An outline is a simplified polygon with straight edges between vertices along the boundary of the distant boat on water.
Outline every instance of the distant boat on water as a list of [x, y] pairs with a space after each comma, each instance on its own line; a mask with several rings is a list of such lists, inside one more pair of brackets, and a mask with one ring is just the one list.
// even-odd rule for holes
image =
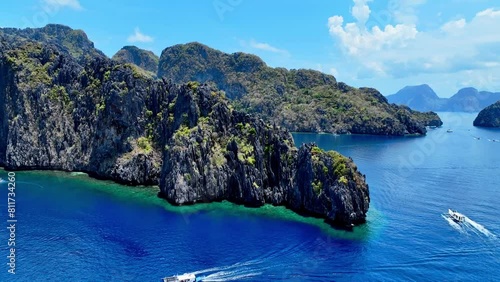
[[456, 222], [460, 223], [465, 221], [465, 216], [462, 214], [454, 210], [449, 209], [448, 212], [449, 217]]
[[179, 275], [168, 277], [163, 278], [162, 281], [165, 282], [194, 282], [198, 280], [194, 274], [182, 274], [184, 275]]
[[452, 129], [448, 129], [447, 131], [448, 133], [452, 133], [454, 131]]

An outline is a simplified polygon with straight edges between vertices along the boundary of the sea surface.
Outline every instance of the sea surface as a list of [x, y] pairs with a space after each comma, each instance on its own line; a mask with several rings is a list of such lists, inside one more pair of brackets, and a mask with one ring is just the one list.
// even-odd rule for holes
[[[98, 181], [78, 173], [44, 172], [16, 172], [16, 275], [8, 273], [7, 188], [6, 183], [0, 183], [0, 221], [5, 227], [0, 228], [0, 281], [158, 281], [162, 277], [175, 274], [194, 273], [208, 281], [500, 281], [500, 143], [487, 140], [500, 140], [500, 130], [474, 128], [472, 124], [475, 114], [456, 114], [440, 113], [445, 125], [439, 129], [430, 130], [426, 137], [388, 137], [316, 134], [294, 134], [295, 143], [314, 142], [324, 149], [334, 149], [354, 159], [370, 186], [371, 202], [367, 223], [350, 232], [333, 229], [318, 219], [300, 217], [284, 208], [266, 207], [258, 209], [248, 209], [228, 203], [207, 204], [190, 207], [173, 207], [156, 197], [157, 187], [127, 187], [104, 181]], [[467, 222], [460, 226], [442, 217], [449, 207], [467, 215]], [[0, 177], [7, 179], [7, 172], [0, 169]]]

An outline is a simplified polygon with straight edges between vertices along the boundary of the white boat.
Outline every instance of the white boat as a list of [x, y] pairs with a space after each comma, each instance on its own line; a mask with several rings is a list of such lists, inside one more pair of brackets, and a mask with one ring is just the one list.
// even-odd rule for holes
[[452, 129], [448, 129], [447, 131], [448, 133], [452, 133], [454, 131]]
[[450, 217], [450, 218], [457, 222], [464, 222], [465, 220], [465, 216], [462, 214], [456, 211], [450, 209], [449, 208], [448, 213]]
[[193, 274], [182, 274], [184, 275], [179, 275], [168, 277], [163, 278], [162, 281], [165, 282], [196, 282], [196, 276]]

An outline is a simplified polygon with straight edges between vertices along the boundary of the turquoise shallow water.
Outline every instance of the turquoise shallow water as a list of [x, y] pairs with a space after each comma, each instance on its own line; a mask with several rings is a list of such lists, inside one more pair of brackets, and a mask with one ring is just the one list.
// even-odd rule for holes
[[[207, 281], [308, 281], [393, 280], [427, 280], [496, 281], [500, 275], [500, 241], [495, 235], [500, 235], [500, 221], [496, 209], [500, 204], [500, 143], [487, 140], [500, 138], [500, 131], [474, 128], [471, 123], [475, 116], [470, 114], [443, 114], [444, 128], [430, 131], [426, 138], [404, 138], [365, 136], [335, 136], [323, 134], [294, 134], [296, 143], [315, 142], [324, 149], [334, 149], [353, 158], [369, 182], [372, 201], [367, 223], [351, 232], [333, 230], [320, 220], [302, 218], [283, 208], [248, 209], [225, 203], [180, 208], [171, 206], [156, 197], [157, 187], [125, 187], [109, 182], [93, 180], [83, 175], [54, 172], [16, 172], [17, 185], [16, 276], [7, 274], [7, 239], [9, 235], [5, 227], [0, 229], [0, 257], [6, 258], [0, 271], [0, 281], [159, 281], [160, 277], [177, 273], [194, 272]], [[469, 224], [459, 227], [452, 225], [440, 216], [449, 208], [457, 209], [471, 219]], [[0, 183], [0, 218], [7, 220], [7, 188], [5, 183]], [[0, 177], [6, 178], [6, 171], [0, 171]], [[454, 133], [445, 133], [449, 127]]]

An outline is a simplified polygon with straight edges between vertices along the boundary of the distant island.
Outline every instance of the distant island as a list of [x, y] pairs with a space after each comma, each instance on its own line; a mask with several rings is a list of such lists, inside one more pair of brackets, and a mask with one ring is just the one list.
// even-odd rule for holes
[[[26, 170], [37, 169], [87, 172], [93, 177], [112, 180], [129, 185], [159, 185], [160, 195], [174, 205], [182, 205], [226, 200], [243, 205], [258, 207], [265, 204], [282, 205], [302, 214], [323, 218], [329, 223], [349, 226], [364, 222], [370, 201], [368, 185], [352, 160], [332, 151], [326, 152], [311, 143], [296, 148], [290, 133], [277, 122], [240, 111], [226, 96], [238, 95], [236, 79], [228, 78], [227, 92], [220, 91], [201, 77], [197, 81], [175, 84], [167, 78], [158, 78], [151, 72], [155, 57], [134, 48], [125, 48], [112, 60], [96, 49], [84, 32], [60, 25], [48, 25], [44, 28], [28, 29], [0, 28], [0, 165], [10, 170]], [[322, 95], [340, 95], [343, 109], [355, 108], [355, 98], [350, 104], [350, 93], [362, 101], [370, 101], [365, 110], [368, 114], [371, 106], [381, 110], [388, 105], [376, 90], [357, 90], [336, 82], [334, 78], [315, 72], [278, 70], [288, 78], [276, 78], [279, 83], [289, 81], [305, 105], [314, 100], [315, 90], [306, 95], [300, 91], [318, 84], [332, 89]], [[406, 107], [389, 107], [397, 112], [380, 115], [388, 133], [422, 132], [422, 125]], [[251, 55], [239, 54], [231, 67], [251, 74], [257, 60]], [[197, 54], [191, 65], [178, 64], [176, 73], [180, 75], [200, 66], [206, 67], [202, 52]], [[159, 71], [164, 75], [171, 63], [168, 49], [161, 60]], [[239, 81], [243, 88], [250, 77], [241, 77]], [[258, 75], [273, 75], [277, 73], [265, 70]], [[304, 105], [304, 114], [324, 107], [318, 107], [310, 110]], [[243, 102], [241, 108], [248, 110]], [[131, 60], [134, 64], [122, 63]], [[396, 129], [390, 129], [391, 123]]]
[[474, 121], [474, 126], [485, 127], [500, 127], [500, 101], [499, 101], [494, 104], [490, 106], [489, 106], [482, 110]]
[[449, 98], [440, 98], [428, 84], [422, 84], [424, 85], [412, 86], [406, 86], [395, 94], [387, 96], [388, 101], [395, 104], [407, 106], [415, 110], [422, 111], [462, 112], [478, 112], [490, 105], [500, 100], [500, 92], [477, 91], [477, 89], [470, 87], [459, 90], [456, 94]]

